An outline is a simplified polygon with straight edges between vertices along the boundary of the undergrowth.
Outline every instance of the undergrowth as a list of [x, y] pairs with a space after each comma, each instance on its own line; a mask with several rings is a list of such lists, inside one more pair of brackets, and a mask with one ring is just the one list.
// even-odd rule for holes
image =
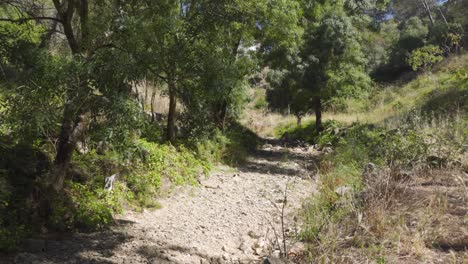
[[[306, 207], [304, 216], [306, 225], [300, 237], [309, 243], [309, 261], [347, 262], [340, 258], [349, 253], [349, 248], [354, 248], [368, 260], [384, 259], [384, 251], [394, 247], [383, 243], [399, 243], [391, 240], [387, 234], [404, 236], [405, 232], [400, 230], [399, 214], [391, 213], [391, 208], [405, 191], [406, 182], [415, 180], [413, 175], [420, 171], [439, 168], [456, 169], [466, 161], [458, 159], [463, 156], [460, 150], [466, 142], [466, 138], [456, 132], [447, 133], [448, 126], [441, 130], [442, 125], [438, 124], [438, 132], [431, 128], [431, 124], [426, 124], [425, 130], [412, 128], [391, 129], [369, 125], [355, 124], [344, 129], [342, 135], [334, 146], [334, 152], [323, 159], [320, 166], [321, 173], [319, 191], [311, 200]], [[453, 140], [450, 145], [446, 144], [448, 133]], [[365, 261], [362, 259], [346, 260], [349, 261]], [[439, 148], [444, 143], [445, 150]]]
[[[304, 210], [305, 225], [299, 237], [308, 243], [308, 262], [335, 263], [401, 263], [401, 256], [407, 259], [405, 263], [429, 263], [435, 258], [461, 262], [468, 259], [466, 252], [468, 241], [462, 234], [466, 233], [466, 219], [454, 213], [452, 208], [466, 208], [466, 204], [447, 197], [460, 197], [461, 201], [468, 199], [466, 188], [468, 162], [466, 152], [468, 134], [467, 107], [468, 72], [466, 55], [450, 59], [434, 73], [422, 75], [407, 83], [399, 84], [379, 90], [366, 102], [351, 101], [347, 108], [348, 114], [325, 114], [328, 120], [322, 133], [316, 133], [313, 120], [301, 126], [292, 123], [276, 128], [276, 135], [309, 142], [313, 144], [333, 146], [333, 152], [324, 157], [320, 165], [319, 191], [310, 199]], [[414, 187], [423, 182], [430, 192]], [[438, 254], [436, 249], [442, 249]]]
[[[20, 245], [23, 238], [34, 235], [39, 235], [50, 232], [67, 232], [75, 230], [91, 231], [105, 228], [114, 223], [113, 217], [124, 209], [158, 208], [157, 196], [165, 195], [173, 187], [179, 185], [197, 185], [199, 176], [207, 175], [216, 163], [240, 164], [244, 161], [249, 151], [256, 147], [259, 141], [254, 133], [237, 124], [232, 124], [223, 132], [218, 130], [203, 139], [181, 140], [178, 146], [157, 142], [161, 135], [149, 136], [152, 141], [144, 138], [134, 139], [132, 143], [125, 143], [125, 152], [112, 145], [107, 146], [104, 151], [97, 146], [90, 146], [90, 150], [83, 154], [75, 153], [67, 174], [64, 190], [60, 195], [45, 195], [45, 179], [50, 171], [52, 156], [49, 145], [25, 146], [5, 137], [0, 139], [0, 154], [3, 158], [0, 162], [0, 250], [5, 251], [15, 250]], [[105, 178], [116, 174], [112, 190], [105, 190]]]

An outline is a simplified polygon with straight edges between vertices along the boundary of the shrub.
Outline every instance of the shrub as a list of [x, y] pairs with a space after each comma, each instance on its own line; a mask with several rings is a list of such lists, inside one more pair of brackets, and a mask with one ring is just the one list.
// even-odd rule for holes
[[421, 69], [425, 71], [429, 70], [434, 64], [443, 60], [443, 54], [442, 50], [438, 47], [433, 45], [428, 45], [421, 48], [416, 49], [412, 51], [407, 61], [408, 65], [415, 71]]
[[208, 137], [204, 139], [197, 138], [191, 140], [189, 144], [193, 146], [197, 151], [197, 156], [203, 160], [214, 163], [221, 162], [231, 165], [237, 165], [243, 163], [248, 155], [248, 152], [253, 151], [259, 144], [260, 140], [255, 133], [243, 126], [237, 123], [231, 123], [226, 129], [224, 133], [217, 129]]
[[258, 98], [255, 103], [254, 108], [259, 110], [266, 109], [268, 107], [268, 103], [265, 98], [261, 97], [262, 98]]
[[120, 183], [115, 183], [111, 192], [103, 189], [104, 182], [97, 184], [85, 184], [68, 181], [65, 186], [66, 192], [59, 196], [53, 196], [51, 199], [52, 213], [49, 220], [49, 227], [58, 231], [69, 231], [77, 229], [87, 231], [91, 231], [105, 228], [112, 223], [114, 214], [122, 211], [122, 200], [124, 196], [124, 186]]
[[211, 163], [207, 160], [203, 160], [198, 157], [196, 152], [189, 149], [183, 146], [175, 147], [171, 145], [164, 145], [140, 139], [136, 147], [134, 156], [138, 158], [130, 173], [126, 174], [124, 178], [130, 193], [127, 195], [128, 199], [136, 201], [139, 206], [154, 207], [159, 205], [154, 200], [155, 196], [159, 194], [159, 191], [162, 184], [162, 178], [168, 178], [173, 185], [191, 184], [192, 185], [197, 184], [197, 177], [202, 174], [206, 174], [211, 168]]
[[77, 183], [71, 183], [71, 193], [72, 201], [75, 206], [76, 211], [73, 216], [74, 220], [76, 226], [82, 229], [89, 229], [93, 230], [102, 228], [109, 225], [113, 218], [113, 213], [121, 211], [120, 204], [115, 199], [119, 196], [114, 193], [119, 189], [116, 185], [111, 193], [102, 189], [92, 190], [88, 186]]
[[337, 143], [344, 128], [343, 125], [338, 122], [333, 120], [329, 120], [323, 124], [324, 128], [322, 132], [319, 134], [315, 126], [315, 122], [311, 122], [301, 125], [297, 125], [292, 123], [276, 128], [275, 135], [279, 136], [285, 139], [292, 140], [304, 141], [313, 144], [318, 144], [319, 146], [323, 146]]
[[40, 225], [31, 225], [31, 223], [40, 221], [38, 215], [35, 211], [38, 201], [38, 197], [34, 195], [38, 187], [38, 180], [49, 166], [49, 163], [46, 156], [36, 147], [25, 144], [19, 144], [10, 138], [0, 136], [0, 239], [0, 251], [7, 251], [14, 250], [20, 243], [25, 236], [37, 230]]

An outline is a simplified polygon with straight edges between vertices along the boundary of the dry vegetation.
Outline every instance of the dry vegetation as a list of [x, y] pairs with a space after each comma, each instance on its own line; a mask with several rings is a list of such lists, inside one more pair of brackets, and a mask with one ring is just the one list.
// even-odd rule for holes
[[[349, 100], [346, 113], [326, 113], [324, 119], [337, 121], [340, 126], [338, 134], [328, 131], [321, 135], [310, 138], [322, 140], [319, 144], [329, 142], [334, 145], [335, 151], [324, 158], [321, 164], [320, 191], [305, 208], [304, 217], [306, 224], [300, 238], [308, 244], [308, 256], [296, 262], [306, 263], [468, 263], [468, 156], [466, 151], [468, 127], [466, 112], [466, 102], [468, 98], [466, 70], [468, 66], [468, 54], [450, 58], [437, 66], [432, 74], [414, 76], [380, 89], [364, 102], [360, 100]], [[295, 133], [301, 137], [313, 130], [313, 116], [303, 118], [303, 125], [298, 127], [293, 115], [282, 115], [258, 109], [264, 99], [264, 92], [252, 91], [252, 100], [242, 122], [262, 136], [281, 136], [284, 132]]]

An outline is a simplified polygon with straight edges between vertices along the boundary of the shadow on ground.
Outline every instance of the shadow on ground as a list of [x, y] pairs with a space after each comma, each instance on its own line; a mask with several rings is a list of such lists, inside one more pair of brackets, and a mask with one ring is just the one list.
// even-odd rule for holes
[[115, 249], [124, 244], [130, 241], [134, 238], [121, 230], [133, 224], [133, 222], [122, 220], [116, 220], [115, 224], [111, 229], [93, 233], [59, 234], [49, 235], [49, 239], [28, 239], [24, 241], [23, 246], [19, 253], [14, 255], [0, 255], [0, 263], [16, 263], [20, 264], [27, 263], [101, 263], [105, 264], [112, 263], [116, 263], [105, 259], [112, 257]]
[[303, 178], [313, 177], [316, 174], [318, 161], [318, 151], [314, 150], [312, 146], [297, 142], [288, 142], [276, 139], [264, 139], [264, 145], [260, 148], [252, 152], [247, 161], [238, 168], [241, 172], [248, 173], [250, 172], [255, 173], [274, 174], [292, 176], [299, 176]]

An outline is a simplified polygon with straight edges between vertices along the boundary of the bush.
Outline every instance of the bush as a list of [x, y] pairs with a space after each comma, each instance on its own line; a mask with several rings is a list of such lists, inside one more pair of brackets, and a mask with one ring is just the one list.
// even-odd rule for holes
[[425, 71], [429, 70], [434, 64], [443, 60], [442, 51], [439, 47], [432, 45], [428, 45], [421, 48], [416, 49], [412, 51], [407, 61], [409, 66], [415, 71], [421, 69]]
[[[52, 203], [53, 211], [51, 218], [51, 224], [55, 229], [63, 231], [76, 229], [85, 230], [91, 230], [102, 229], [112, 223], [113, 215], [121, 211], [123, 203], [145, 207], [159, 207], [156, 199], [161, 187], [163, 178], [168, 179], [173, 185], [190, 184], [197, 184], [197, 178], [200, 174], [207, 173], [210, 169], [210, 163], [199, 159], [196, 153], [182, 146], [177, 147], [151, 142], [141, 138], [132, 147], [122, 154], [110, 150], [101, 156], [94, 151], [81, 155], [76, 155], [73, 161], [72, 168], [69, 173], [70, 179], [65, 188], [65, 196], [60, 199], [53, 199]], [[117, 179], [114, 183], [112, 191], [104, 190], [105, 177], [117, 174]]]
[[237, 165], [243, 163], [249, 152], [253, 151], [259, 144], [260, 140], [254, 132], [237, 123], [231, 123], [226, 129], [224, 133], [219, 130], [215, 130], [209, 138], [201, 139], [199, 138], [191, 140], [189, 144], [193, 146], [197, 151], [198, 157], [204, 160], [212, 163], [221, 162], [231, 165]]
[[158, 206], [153, 200], [158, 193], [162, 184], [162, 178], [168, 178], [173, 185], [191, 184], [192, 185], [197, 184], [197, 176], [208, 173], [211, 168], [211, 163], [207, 160], [201, 160], [195, 152], [183, 146], [175, 147], [171, 145], [162, 145], [141, 139], [137, 144], [135, 157], [139, 157], [139, 160], [135, 162], [134, 169], [124, 177], [130, 193], [127, 195], [130, 200], [135, 200], [138, 205], [153, 207]]
[[275, 135], [280, 137], [284, 139], [291, 140], [303, 141], [307, 142], [311, 144], [317, 144], [320, 146], [335, 144], [339, 138], [343, 129], [343, 125], [336, 121], [332, 120], [327, 121], [323, 124], [324, 128], [323, 131], [319, 134], [316, 129], [314, 121], [297, 126], [297, 125], [292, 123], [276, 128]]
[[77, 229], [88, 231], [98, 230], [107, 227], [113, 220], [113, 214], [121, 211], [121, 206], [118, 200], [119, 194], [117, 190], [121, 188], [118, 185], [114, 187], [113, 191], [109, 192], [104, 189], [78, 183], [67, 182], [67, 190], [68, 197], [55, 197], [52, 202], [53, 211], [50, 220], [50, 224], [54, 229], [62, 232]]
[[254, 108], [258, 110], [266, 109], [268, 107], [268, 103], [264, 97], [260, 97], [262, 98], [259, 98], [255, 101]]

